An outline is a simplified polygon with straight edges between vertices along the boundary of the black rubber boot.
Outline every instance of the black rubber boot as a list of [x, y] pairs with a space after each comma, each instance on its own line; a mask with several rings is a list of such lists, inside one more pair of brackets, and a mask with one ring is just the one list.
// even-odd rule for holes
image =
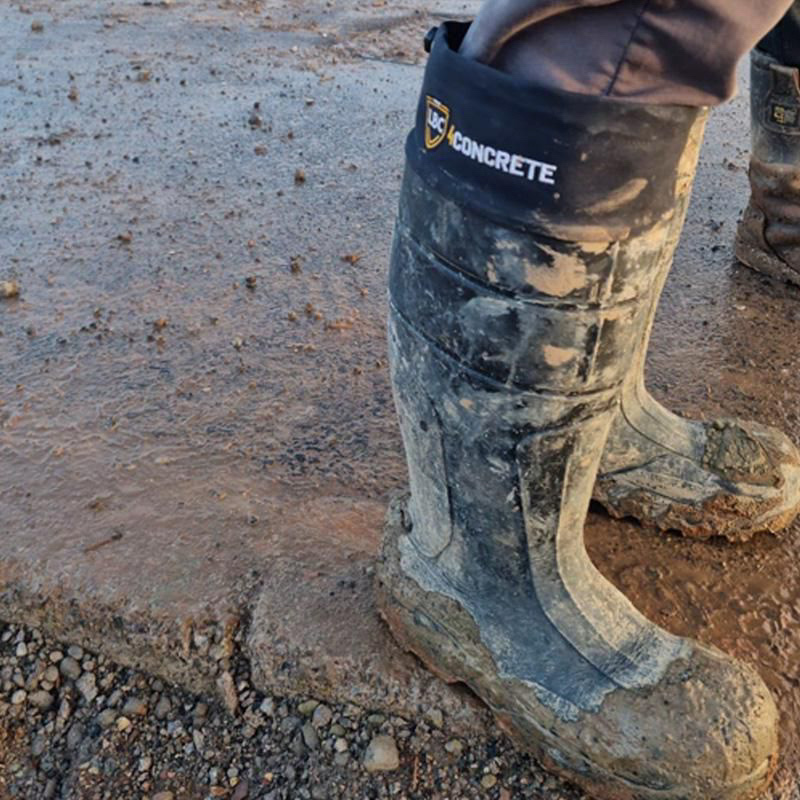
[[674, 215], [682, 160], [694, 157], [702, 114], [689, 108], [648, 107], [541, 91], [456, 54], [465, 27], [449, 22], [437, 34], [425, 77], [416, 130], [411, 134], [390, 276], [390, 355], [395, 394], [410, 472], [411, 496], [393, 503], [388, 517], [377, 585], [379, 607], [397, 639], [447, 681], [463, 681], [485, 700], [517, 742], [598, 796], [618, 800], [728, 800], [755, 797], [771, 777], [777, 752], [776, 711], [771, 695], [755, 671], [713, 649], [671, 635], [644, 618], [592, 565], [583, 546], [583, 527], [600, 457], [641, 332], [639, 324], [653, 284], [674, 244]]
[[800, 285], [800, 69], [785, 65], [763, 52], [754, 49], [751, 56], [751, 118], [752, 146], [750, 168], [751, 198], [737, 233], [736, 254], [739, 261], [755, 270], [777, 279]]
[[638, 323], [641, 333], [631, 369], [623, 385], [619, 414], [614, 418], [592, 496], [617, 518], [634, 517], [647, 526], [663, 530], [677, 530], [696, 539], [722, 535], [733, 541], [743, 541], [760, 532], [779, 532], [796, 517], [800, 508], [800, 454], [789, 438], [775, 428], [740, 419], [721, 419], [709, 422], [689, 421], [670, 412], [651, 396], [645, 386], [645, 359], [659, 298], [671, 267], [671, 253], [677, 243], [687, 209], [700, 141], [688, 150], [679, 168], [675, 215], [667, 257], [654, 272], [652, 292]]

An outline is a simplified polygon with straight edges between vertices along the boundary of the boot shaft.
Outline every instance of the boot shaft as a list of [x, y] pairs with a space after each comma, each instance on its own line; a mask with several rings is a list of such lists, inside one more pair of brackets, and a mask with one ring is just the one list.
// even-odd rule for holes
[[768, 164], [783, 164], [796, 166], [800, 161], [800, 71], [795, 67], [782, 64], [767, 54], [756, 49], [751, 52], [751, 119], [752, 158]]
[[[582, 707], [594, 704], [613, 685], [646, 685], [683, 646], [646, 623], [596, 572], [583, 548], [583, 525], [604, 441], [641, 332], [642, 310], [674, 245], [676, 194], [698, 147], [692, 135], [702, 111], [587, 102], [583, 96], [541, 94], [491, 69], [469, 64], [449, 50], [448, 30], [439, 33], [426, 74], [417, 127], [410, 139], [390, 274], [390, 359], [396, 401], [409, 465], [411, 530], [401, 546], [404, 568], [435, 591], [461, 599], [484, 627], [519, 616], [520, 641], [506, 647], [507, 667], [515, 674], [527, 674], [513, 654], [542, 651], [552, 674], [539, 662], [535, 667], [538, 684]], [[524, 159], [556, 165], [551, 184], [510, 171]], [[557, 674], [570, 646], [578, 647], [585, 659], [570, 677]], [[494, 165], [499, 153], [508, 153], [508, 174], [484, 162], [489, 147]], [[645, 155], [642, 142], [652, 143], [657, 129], [665, 140]]]
[[[705, 112], [687, 108], [649, 107], [535, 89], [512, 77], [460, 58], [455, 51], [465, 28], [449, 23], [436, 37], [420, 98], [417, 125], [407, 142], [408, 161], [392, 255], [390, 294], [393, 312], [467, 370], [514, 391], [545, 393], [569, 397], [613, 391], [620, 383], [641, 332], [633, 322], [656, 283], [661, 283], [685, 206], [679, 200], [687, 194]], [[553, 167], [546, 172], [534, 164]]]

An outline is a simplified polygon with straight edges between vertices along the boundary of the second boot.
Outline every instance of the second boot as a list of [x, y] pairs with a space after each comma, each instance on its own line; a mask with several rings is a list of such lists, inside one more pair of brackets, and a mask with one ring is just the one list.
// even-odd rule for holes
[[755, 270], [777, 279], [800, 285], [800, 69], [783, 64], [768, 54], [757, 49], [751, 55], [751, 155], [749, 172], [751, 196], [737, 233], [736, 254], [739, 261]]
[[[800, 454], [790, 440], [776, 429], [750, 421], [731, 419], [697, 422], [678, 417], [655, 400], [646, 389], [644, 376], [647, 348], [660, 295], [670, 269], [670, 259], [665, 259], [653, 273], [650, 293], [634, 323], [639, 332], [632, 368], [624, 383], [620, 405], [607, 442], [593, 496], [615, 517], [634, 517], [647, 526], [702, 538], [721, 535], [738, 542], [760, 532], [777, 532], [789, 524], [800, 509]], [[800, 168], [800, 93], [797, 70], [764, 61], [765, 57], [756, 51], [753, 60], [754, 157], [751, 172], [753, 199], [739, 234], [738, 252], [742, 260], [772, 274], [800, 276]], [[487, 63], [501, 63], [503, 71], [535, 73], [536, 52], [524, 53], [517, 48], [510, 59], [505, 57], [505, 43], [515, 44], [514, 33], [524, 29], [537, 14], [531, 3], [511, 1], [485, 5], [465, 36], [460, 54]], [[681, 186], [676, 198], [671, 234], [677, 242], [686, 210], [695, 164], [689, 159], [679, 166]], [[797, 36], [793, 21], [781, 39]]]
[[[659, 299], [671, 267], [671, 258], [663, 260], [654, 274], [650, 295], [636, 323], [640, 332], [631, 369], [623, 384], [619, 413], [614, 417], [592, 496], [615, 517], [634, 517], [644, 525], [662, 530], [677, 530], [696, 539], [722, 535], [733, 541], [743, 541], [760, 532], [778, 532], [788, 525], [800, 512], [800, 453], [788, 437], [773, 427], [742, 419], [690, 420], [674, 414], [654, 399], [645, 386], [645, 359]], [[675, 213], [670, 234], [670, 253], [677, 243], [687, 210], [696, 160], [686, 157], [679, 166]], [[687, 152], [696, 153], [699, 140]]]

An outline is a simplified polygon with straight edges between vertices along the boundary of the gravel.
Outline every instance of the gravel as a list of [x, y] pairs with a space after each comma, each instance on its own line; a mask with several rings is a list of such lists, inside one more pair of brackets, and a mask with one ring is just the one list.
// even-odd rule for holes
[[437, 709], [424, 709], [417, 720], [407, 720], [351, 705], [337, 706], [308, 696], [292, 699], [264, 695], [253, 687], [246, 663], [232, 658], [229, 671], [219, 687], [224, 699], [194, 696], [157, 678], [120, 665], [80, 647], [48, 641], [38, 630], [0, 623], [0, 797], [24, 800], [214, 800], [375, 800], [385, 798], [432, 800], [586, 800], [583, 794], [543, 772], [530, 758], [517, 753], [502, 736], [474, 741], [448, 730], [448, 718]]
[[396, 741], [393, 737], [381, 734], [373, 738], [366, 750], [363, 761], [364, 768], [369, 772], [386, 771], [393, 771], [399, 767], [399, 754]]

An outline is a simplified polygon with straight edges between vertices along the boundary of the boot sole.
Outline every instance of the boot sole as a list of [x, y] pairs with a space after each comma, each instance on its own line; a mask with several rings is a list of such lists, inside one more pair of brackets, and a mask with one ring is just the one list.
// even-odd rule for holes
[[779, 281], [786, 282], [796, 286], [800, 286], [800, 274], [776, 257], [766, 252], [760, 247], [745, 240], [743, 235], [740, 231], [736, 236], [735, 249], [735, 257], [740, 263], [754, 271]]
[[[690, 538], [701, 539], [721, 536], [732, 542], [744, 542], [761, 533], [776, 534], [790, 525], [800, 511], [800, 466], [786, 465], [782, 471], [784, 480], [784, 500], [764, 511], [766, 498], [721, 492], [710, 496], [704, 495], [700, 486], [696, 502], [680, 502], [673, 499], [674, 494], [667, 483], [660, 492], [654, 492], [652, 480], [645, 486], [637, 486], [631, 481], [636, 470], [627, 470], [598, 476], [592, 497], [615, 519], [634, 519], [645, 528], [663, 532], [676, 531]], [[654, 494], [660, 502], [657, 507]], [[681, 488], [685, 495], [686, 486]]]
[[[691, 538], [704, 539], [719, 535], [733, 542], [746, 541], [759, 533], [776, 533], [788, 526], [800, 511], [800, 452], [788, 438], [777, 430], [751, 422], [719, 420], [710, 428], [722, 430], [725, 423], [761, 443], [770, 467], [765, 473], [756, 462], [749, 465], [746, 460], [737, 467], [740, 474], [727, 472], [715, 456], [701, 461], [664, 449], [663, 455], [657, 458], [643, 454], [640, 463], [598, 474], [593, 492], [593, 499], [602, 505], [613, 518], [635, 518], [642, 526], [660, 531], [675, 530]], [[710, 434], [707, 430], [707, 449]]]

